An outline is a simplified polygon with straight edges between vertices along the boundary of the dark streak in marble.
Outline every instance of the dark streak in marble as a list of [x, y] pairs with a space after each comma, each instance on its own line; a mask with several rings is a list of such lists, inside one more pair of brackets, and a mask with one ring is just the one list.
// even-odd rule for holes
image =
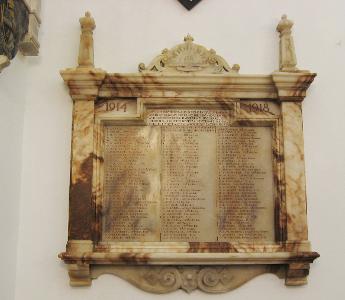
[[69, 219], [69, 240], [91, 240], [91, 231], [92, 201], [91, 197], [92, 191], [92, 169], [93, 159], [92, 154], [81, 163], [79, 178], [75, 183], [70, 185], [70, 196]]

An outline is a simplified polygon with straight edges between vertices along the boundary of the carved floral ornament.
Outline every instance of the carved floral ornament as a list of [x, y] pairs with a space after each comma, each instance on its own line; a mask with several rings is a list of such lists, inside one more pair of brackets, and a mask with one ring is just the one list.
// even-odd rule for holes
[[[308, 238], [302, 121], [302, 107], [300, 102], [304, 100], [306, 93], [316, 74], [298, 69], [291, 29], [293, 23], [284, 15], [276, 28], [280, 35], [279, 70], [269, 74], [239, 74], [239, 66], [235, 64], [231, 66], [215, 52], [195, 43], [190, 35], [186, 36], [183, 43], [170, 49], [165, 49], [147, 66], [140, 64], [138, 73], [109, 73], [94, 66], [93, 32], [96, 23], [89, 12], [80, 19], [81, 30], [78, 66], [61, 71], [61, 75], [68, 86], [71, 97], [74, 102], [73, 119], [69, 224], [67, 248], [59, 256], [68, 266], [71, 286], [87, 286], [102, 274], [114, 274], [149, 292], [156, 293], [166, 293], [181, 289], [190, 292], [197, 289], [210, 293], [226, 292], [238, 287], [252, 278], [264, 273], [272, 273], [285, 279], [286, 285], [306, 285], [310, 265], [320, 254], [313, 252]], [[112, 225], [116, 218], [108, 213], [104, 203], [104, 137], [108, 128], [129, 126], [151, 130], [147, 118], [149, 111], [201, 110], [200, 120], [206, 121], [202, 114], [210, 112], [237, 126], [261, 127], [271, 131], [268, 136], [273, 138], [268, 148], [269, 159], [274, 167], [274, 198], [272, 195], [272, 238], [258, 241], [253, 239], [245, 242], [227, 238], [220, 242], [217, 238], [211, 241], [161, 239], [157, 233], [157, 240], [145, 240], [146, 236], [135, 239], [106, 239], [107, 228], [102, 228], [106, 216]], [[152, 225], [152, 231], [156, 231], [159, 225]], [[154, 158], [149, 164], [160, 160]]]
[[207, 73], [211, 74], [232, 73], [238, 73], [240, 66], [236, 64], [231, 67], [228, 64], [221, 56], [217, 55], [215, 50], [212, 49], [208, 50], [204, 47], [193, 43], [194, 39], [191, 35], [187, 35], [184, 39], [184, 43], [176, 46], [170, 50], [168, 49], [164, 49], [161, 54], [152, 61], [147, 68], [143, 63], [139, 64], [139, 72], [166, 72], [172, 73], [177, 72]]

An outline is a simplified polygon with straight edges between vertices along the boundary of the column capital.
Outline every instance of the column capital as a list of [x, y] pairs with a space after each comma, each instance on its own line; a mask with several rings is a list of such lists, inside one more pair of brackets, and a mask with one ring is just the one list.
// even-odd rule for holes
[[279, 101], [299, 102], [303, 101], [306, 95], [307, 90], [317, 75], [316, 73], [311, 73], [308, 71], [301, 71], [299, 72], [290, 72], [292, 73], [284, 72], [276, 72], [272, 73], [272, 79], [277, 90]]
[[67, 69], [60, 72], [62, 77], [69, 88], [70, 95], [73, 100], [76, 101], [80, 100], [85, 101], [95, 101], [99, 93], [99, 90], [104, 80], [106, 75], [105, 71], [101, 69], [89, 68], [75, 68], [71, 69]]

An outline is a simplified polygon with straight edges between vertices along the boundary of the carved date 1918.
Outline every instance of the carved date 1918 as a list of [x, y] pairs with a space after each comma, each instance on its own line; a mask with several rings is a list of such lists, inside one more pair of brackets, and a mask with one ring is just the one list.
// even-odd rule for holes
[[242, 103], [240, 104], [241, 108], [247, 112], [252, 112], [256, 113], [257, 112], [270, 113], [270, 109], [268, 103], [257, 103], [254, 102], [250, 103]]

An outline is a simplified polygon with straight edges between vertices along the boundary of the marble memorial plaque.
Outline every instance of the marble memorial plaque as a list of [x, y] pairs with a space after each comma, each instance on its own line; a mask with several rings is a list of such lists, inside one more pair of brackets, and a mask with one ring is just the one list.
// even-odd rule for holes
[[73, 100], [73, 117], [68, 238], [66, 250], [59, 257], [67, 263], [71, 286], [87, 286], [102, 274], [114, 274], [151, 293], [168, 293], [180, 289], [190, 292], [197, 289], [210, 293], [227, 292], [264, 273], [273, 273], [285, 278], [286, 285], [302, 285], [306, 283], [310, 264], [320, 255], [312, 251], [308, 236], [302, 117], [302, 102], [316, 74], [298, 69], [291, 29], [293, 22], [284, 15], [277, 26], [279, 34], [279, 70], [269, 74], [239, 74], [240, 66], [236, 64], [231, 65], [214, 50], [194, 43], [193, 36], [187, 35], [182, 43], [170, 49], [165, 49], [147, 65], [140, 63], [138, 73], [109, 73], [94, 66], [93, 32], [96, 23], [88, 12], [80, 20], [81, 30], [78, 66], [61, 72]]

